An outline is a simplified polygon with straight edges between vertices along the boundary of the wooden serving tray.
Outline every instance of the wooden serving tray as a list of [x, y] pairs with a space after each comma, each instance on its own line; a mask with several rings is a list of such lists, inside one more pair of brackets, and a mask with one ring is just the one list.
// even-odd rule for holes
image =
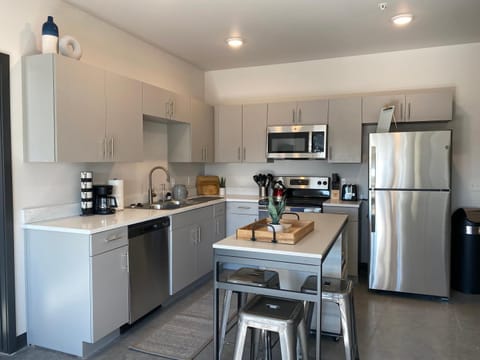
[[[289, 244], [295, 244], [299, 241], [314, 229], [314, 221], [308, 220], [281, 219], [281, 224], [292, 224], [289, 228], [280, 232], [276, 232], [276, 239], [278, 243]], [[248, 240], [252, 239], [252, 228], [254, 228], [256, 241], [271, 242], [273, 238], [273, 231], [268, 231], [267, 223], [271, 222], [271, 218], [266, 218], [247, 225], [236, 230], [236, 235], [237, 239]]]

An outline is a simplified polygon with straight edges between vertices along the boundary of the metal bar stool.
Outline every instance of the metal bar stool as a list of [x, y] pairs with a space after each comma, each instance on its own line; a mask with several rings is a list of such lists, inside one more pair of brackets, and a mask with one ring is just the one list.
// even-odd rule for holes
[[[226, 282], [238, 284], [256, 286], [256, 287], [273, 288], [279, 288], [279, 277], [278, 273], [274, 271], [264, 270], [253, 268], [240, 268], [230, 275]], [[223, 349], [227, 328], [228, 318], [231, 304], [232, 290], [226, 290], [225, 293], [223, 305], [223, 312], [219, 344], [220, 354], [220, 359]], [[247, 303], [247, 294], [238, 292], [238, 296], [237, 301], [238, 305], [238, 309], [240, 309]], [[252, 355], [254, 350], [252, 347]]]
[[[245, 343], [248, 327], [269, 332], [278, 332], [282, 358], [284, 360], [292, 360], [296, 359], [297, 336], [299, 337], [304, 360], [308, 358], [307, 338], [304, 315], [304, 307], [301, 301], [265, 296], [255, 296], [240, 312], [233, 360], [241, 360]], [[267, 358], [271, 359], [271, 348], [265, 345], [265, 350]]]
[[[345, 351], [345, 356], [346, 360], [359, 359], [358, 345], [357, 340], [353, 294], [353, 284], [351, 280], [346, 280], [324, 277], [322, 279], [322, 301], [326, 301], [335, 303], [339, 306], [341, 317], [341, 322]], [[302, 292], [313, 294], [317, 294], [317, 277], [314, 275], [308, 276], [301, 288]], [[305, 312], [307, 328], [310, 328], [313, 312], [314, 302], [305, 301]]]

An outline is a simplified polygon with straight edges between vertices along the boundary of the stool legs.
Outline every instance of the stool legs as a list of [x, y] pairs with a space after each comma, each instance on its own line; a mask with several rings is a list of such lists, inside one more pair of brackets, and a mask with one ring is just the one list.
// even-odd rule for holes
[[220, 354], [219, 358], [221, 358], [222, 353], [225, 340], [228, 320], [229, 316], [229, 312], [231, 303], [232, 291], [230, 290], [226, 290], [225, 292], [223, 306], [223, 312], [222, 319], [220, 336], [219, 343], [219, 354]]
[[241, 360], [243, 355], [243, 351], [245, 343], [248, 327], [242, 319], [239, 319], [238, 323], [237, 324], [237, 334], [234, 351], [233, 360]]

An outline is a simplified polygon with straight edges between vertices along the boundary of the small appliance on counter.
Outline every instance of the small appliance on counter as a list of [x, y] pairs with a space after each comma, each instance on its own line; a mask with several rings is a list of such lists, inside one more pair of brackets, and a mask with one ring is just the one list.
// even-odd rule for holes
[[336, 173], [332, 173], [331, 178], [331, 198], [334, 200], [339, 200], [340, 198], [340, 178], [338, 174]]
[[115, 198], [117, 202], [117, 204], [116, 211], [123, 210], [124, 208], [124, 181], [120, 179], [112, 179], [108, 180], [108, 185], [112, 185], [113, 187], [112, 194]]
[[342, 184], [341, 199], [344, 201], [357, 201], [358, 197], [358, 192], [357, 185], [353, 184], [344, 184], [343, 186]]
[[94, 206], [94, 213], [97, 214], [107, 215], [108, 214], [115, 214], [115, 209], [118, 205], [115, 196], [112, 196], [113, 189], [113, 185], [94, 185], [93, 188], [94, 202], [93, 200]]

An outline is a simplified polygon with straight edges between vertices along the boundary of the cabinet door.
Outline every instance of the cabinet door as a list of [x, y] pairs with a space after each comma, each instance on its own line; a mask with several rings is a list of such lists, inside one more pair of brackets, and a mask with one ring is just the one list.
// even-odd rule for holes
[[266, 162], [266, 137], [267, 115], [267, 104], [256, 104], [252, 105], [243, 105], [243, 121], [242, 125], [243, 133], [243, 154], [242, 158], [244, 162]]
[[95, 342], [127, 322], [129, 313], [128, 302], [129, 293], [128, 295], [129, 279], [127, 267], [128, 246], [125, 246], [91, 257], [92, 304], [92, 311], [93, 327], [92, 342]]
[[279, 103], [268, 103], [268, 118], [267, 122], [269, 126], [272, 125], [291, 125], [295, 124], [296, 120], [296, 102], [283, 102]]
[[329, 143], [328, 156], [329, 162], [350, 163], [361, 163], [361, 157], [362, 126], [361, 119], [361, 97], [354, 97], [352, 98], [346, 98], [329, 100], [328, 142]]
[[321, 124], [328, 124], [328, 100], [313, 100], [311, 101], [303, 101], [298, 103], [297, 106], [296, 123], [301, 125], [314, 124], [312, 125]]
[[161, 118], [170, 119], [171, 108], [172, 94], [171, 92], [166, 90], [146, 83], [142, 83], [142, 88], [143, 92], [142, 96], [143, 114], [157, 117]]
[[215, 106], [215, 162], [241, 162], [242, 154], [242, 105], [222, 106]]
[[190, 121], [190, 97], [183, 95], [174, 93], [170, 93], [170, 114], [171, 114], [170, 118], [177, 121], [188, 122]]
[[[197, 244], [197, 278], [201, 277], [209, 272], [213, 270], [213, 249], [212, 245], [216, 240], [216, 223], [213, 216], [207, 221], [203, 222], [199, 225], [199, 236]], [[206, 208], [214, 215], [210, 207]]]
[[54, 115], [56, 144], [56, 161], [83, 162], [92, 162], [104, 160], [105, 145], [105, 71], [62, 56], [54, 56], [55, 84], [55, 100], [56, 110]]
[[198, 100], [191, 98], [191, 115], [190, 119], [191, 129], [191, 145], [192, 147], [191, 162], [212, 162], [214, 153], [214, 130], [213, 107]]
[[406, 95], [406, 102], [407, 106], [406, 111], [406, 121], [409, 122], [436, 121], [447, 121], [452, 120], [453, 92], [451, 89], [441, 89], [429, 92], [409, 94]]
[[107, 133], [108, 149], [107, 153], [110, 161], [139, 161], [143, 160], [143, 127], [142, 104], [142, 93], [141, 82], [107, 72], [106, 75], [106, 113]]
[[366, 96], [362, 97], [362, 123], [369, 124], [376, 124], [379, 120], [381, 109], [388, 106], [394, 105], [395, 107], [394, 114], [396, 122], [404, 122], [405, 106], [405, 95], [401, 94], [393, 94], [391, 95], [376, 95]]
[[172, 230], [171, 243], [170, 247], [171, 251], [170, 268], [171, 266], [171, 295], [174, 294], [196, 280], [196, 245], [198, 234], [198, 225], [189, 225]]

